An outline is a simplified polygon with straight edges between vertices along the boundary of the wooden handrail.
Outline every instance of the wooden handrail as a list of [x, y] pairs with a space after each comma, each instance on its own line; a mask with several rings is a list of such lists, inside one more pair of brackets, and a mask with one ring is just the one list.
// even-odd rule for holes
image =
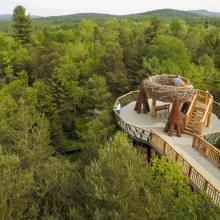
[[212, 98], [210, 98], [208, 104], [206, 108], [206, 110], [202, 119], [201, 122], [204, 123], [207, 117], [213, 102]]
[[208, 92], [206, 93], [210, 95], [205, 96], [207, 97], [206, 98], [205, 102], [207, 103], [208, 100], [208, 103], [206, 109], [206, 110], [200, 123], [200, 134], [202, 134], [202, 130], [204, 129], [205, 125], [205, 124], [208, 118], [207, 126], [209, 126], [211, 118], [209, 117], [211, 117], [213, 102], [213, 96], [210, 94]]
[[[204, 191], [211, 197], [213, 201], [216, 205], [220, 205], [220, 187], [215, 185], [211, 184], [211, 181], [206, 177], [205, 177], [195, 168], [181, 155], [167, 142], [158, 134], [155, 131], [144, 129], [128, 123], [121, 118], [120, 114], [117, 113], [115, 109], [113, 111], [117, 119], [118, 120], [118, 124], [123, 123], [122, 129], [126, 132], [133, 138], [138, 138], [142, 142], [146, 141], [150, 141], [155, 148], [156, 149], [163, 155], [164, 155], [173, 160], [176, 160], [181, 166], [183, 173], [188, 176], [189, 179], [192, 185], [202, 191]], [[115, 107], [117, 104], [119, 100], [120, 102], [120, 99], [130, 95], [133, 93], [139, 92], [137, 91], [133, 91], [120, 97], [116, 100]], [[195, 141], [194, 139], [193, 144], [195, 147]], [[146, 140], [142, 138], [147, 138]], [[138, 137], [137, 137], [137, 133], [138, 133]], [[145, 135], [144, 137], [141, 135]], [[121, 122], [119, 122], [120, 119]]]
[[193, 138], [193, 142], [192, 147], [198, 150], [199, 151], [213, 163], [219, 168], [220, 168], [220, 150], [215, 147], [208, 142], [203, 138], [202, 137], [195, 134], [194, 134]]
[[188, 124], [188, 122], [194, 108], [197, 96], [197, 92], [193, 97], [191, 104], [186, 114], [185, 123], [185, 128]]
[[194, 104], [195, 106], [195, 101], [197, 97], [197, 95], [196, 93], [193, 97], [192, 102], [190, 103], [192, 103], [189, 108], [186, 114], [186, 117], [189, 116], [190, 113], [193, 109]]

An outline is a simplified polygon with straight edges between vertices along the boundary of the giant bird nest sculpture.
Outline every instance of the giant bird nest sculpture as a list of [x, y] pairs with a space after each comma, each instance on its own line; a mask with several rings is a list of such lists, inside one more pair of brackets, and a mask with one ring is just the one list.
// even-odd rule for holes
[[175, 86], [173, 81], [176, 76], [177, 75], [170, 75], [164, 74], [162, 75], [158, 75], [152, 76], [148, 78], [143, 81], [144, 88], [147, 94], [153, 98], [153, 99], [158, 100], [164, 102], [174, 103], [177, 99], [180, 103], [182, 102], [186, 102], [190, 101], [194, 93], [194, 89], [193, 86], [188, 79], [181, 77], [181, 82], [179, 86]]

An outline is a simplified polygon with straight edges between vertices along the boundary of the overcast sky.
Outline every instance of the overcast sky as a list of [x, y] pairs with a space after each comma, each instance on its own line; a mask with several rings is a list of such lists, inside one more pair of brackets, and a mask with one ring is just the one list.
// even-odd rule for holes
[[5, 14], [12, 13], [13, 9], [16, 5], [23, 5], [26, 9], [27, 12], [33, 15], [49, 16], [54, 15], [60, 15], [87, 12], [107, 13], [114, 14], [126, 14], [143, 12], [151, 10], [159, 9], [164, 8], [170, 8], [182, 10], [201, 9], [206, 9], [212, 11], [220, 11], [220, 0], [0, 0], [0, 14]]

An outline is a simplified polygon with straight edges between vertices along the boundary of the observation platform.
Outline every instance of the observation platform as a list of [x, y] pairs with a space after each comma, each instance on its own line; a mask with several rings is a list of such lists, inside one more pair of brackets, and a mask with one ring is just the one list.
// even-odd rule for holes
[[[171, 137], [163, 131], [165, 127], [169, 113], [169, 111], [165, 110], [158, 112], [157, 117], [152, 117], [150, 113], [145, 114], [134, 111], [138, 91], [134, 91], [116, 99], [115, 107], [119, 101], [122, 106], [119, 115], [114, 109], [114, 113], [118, 124], [129, 136], [131, 138], [143, 143], [151, 145], [158, 153], [179, 162], [182, 168], [184, 174], [188, 176], [191, 184], [198, 189], [207, 192], [216, 204], [220, 206], [220, 151], [209, 143], [203, 138], [206, 135], [215, 134], [220, 136], [220, 122], [219, 115], [214, 112], [211, 113], [211, 120], [210, 127], [205, 127], [201, 135], [193, 134], [195, 135], [183, 134], [179, 138], [175, 134]], [[215, 103], [216, 107], [214, 109], [220, 111], [220, 104]], [[149, 106], [152, 106], [152, 100], [148, 99]], [[159, 106], [166, 103], [158, 102]]]

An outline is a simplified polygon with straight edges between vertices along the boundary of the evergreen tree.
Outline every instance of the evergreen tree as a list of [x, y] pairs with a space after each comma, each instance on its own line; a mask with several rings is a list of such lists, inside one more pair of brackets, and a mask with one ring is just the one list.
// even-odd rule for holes
[[162, 25], [162, 21], [160, 17], [155, 16], [151, 18], [151, 24], [145, 31], [145, 41], [147, 44], [150, 43], [153, 38], [160, 32]]
[[88, 215], [91, 215], [90, 219], [137, 219], [147, 219], [147, 209], [143, 197], [146, 195], [144, 189], [145, 176], [146, 168], [143, 159], [138, 155], [136, 151], [129, 143], [126, 136], [120, 133], [115, 136], [113, 140], [104, 147], [99, 150], [99, 159], [94, 161], [90, 166], [86, 168], [86, 186], [87, 194], [90, 198], [90, 205], [87, 207]]
[[20, 40], [23, 44], [30, 43], [31, 39], [32, 25], [31, 19], [29, 15], [27, 17], [25, 14], [25, 8], [22, 6], [20, 5], [16, 7], [13, 12], [13, 26], [15, 30], [15, 37]]
[[182, 41], [178, 38], [165, 35], [158, 35], [152, 40], [150, 44], [147, 48], [147, 57], [150, 58], [155, 57], [160, 60], [160, 65], [166, 67], [165, 69], [167, 69], [166, 65], [173, 65], [172, 70], [174, 66], [175, 65], [179, 70], [179, 72], [182, 72], [188, 68], [190, 63], [190, 55], [188, 50]]

